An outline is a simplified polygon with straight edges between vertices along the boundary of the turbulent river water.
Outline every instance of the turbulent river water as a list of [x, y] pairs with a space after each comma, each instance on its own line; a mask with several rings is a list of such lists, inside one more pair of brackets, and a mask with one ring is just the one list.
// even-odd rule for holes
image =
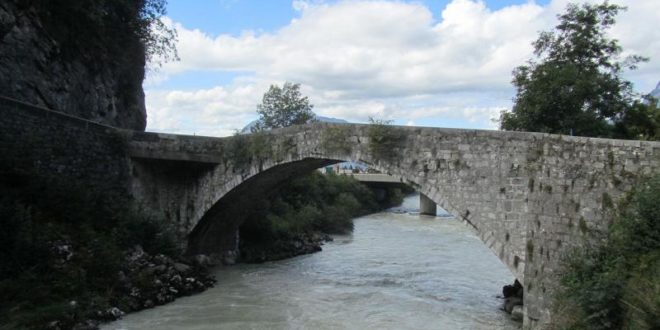
[[464, 225], [452, 218], [423, 216], [413, 213], [418, 207], [418, 196], [409, 196], [398, 210], [406, 213], [384, 212], [355, 219], [355, 229], [352, 235], [335, 237], [335, 241], [325, 244], [322, 252], [264, 264], [244, 264], [216, 269], [215, 274], [218, 281], [215, 287], [195, 296], [181, 298], [167, 305], [128, 315], [121, 320], [105, 325], [104, 330], [173, 329], [439, 329], [519, 329], [518, 324], [510, 320], [509, 315], [499, 309], [502, 302], [497, 296], [501, 291], [502, 286], [513, 282], [513, 276], [488, 248]]

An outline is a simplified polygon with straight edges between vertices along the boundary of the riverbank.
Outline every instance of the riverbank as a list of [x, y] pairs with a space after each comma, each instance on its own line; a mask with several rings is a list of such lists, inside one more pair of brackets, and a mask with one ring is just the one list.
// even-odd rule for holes
[[69, 301], [70, 312], [62, 314], [56, 319], [49, 322], [42, 328], [48, 330], [63, 330], [67, 329], [86, 330], [93, 330], [98, 328], [101, 323], [116, 320], [127, 314], [165, 304], [171, 302], [180, 297], [187, 296], [201, 292], [213, 286], [216, 281], [209, 271], [209, 265], [201, 259], [181, 259], [177, 260], [162, 254], [151, 255], [145, 252], [140, 246], [136, 247], [126, 252], [119, 271], [115, 276], [119, 284], [106, 300], [106, 303], [91, 304], [85, 307], [83, 316], [76, 308], [79, 302], [75, 300]]
[[333, 240], [331, 236], [321, 233], [302, 233], [294, 235], [290, 238], [262, 244], [240, 244], [240, 262], [247, 263], [258, 263], [285, 259], [294, 257], [299, 255], [303, 255], [322, 251], [322, 244]]
[[[519, 329], [518, 323], [511, 321], [509, 315], [500, 309], [503, 300], [497, 297], [503, 286], [514, 281], [510, 272], [467, 226], [451, 218], [421, 216], [402, 213], [382, 212], [354, 219], [355, 228], [351, 235], [333, 235], [334, 240], [323, 245], [323, 251], [282, 260], [257, 264], [239, 264], [215, 269], [216, 285], [202, 293], [152, 309], [130, 314], [118, 321], [103, 325], [102, 330], [132, 330], [151, 329], [168, 330], [191, 329], [202, 330], [225, 329], [429, 329], [514, 330]], [[418, 198], [408, 198], [416, 204]]]
[[127, 313], [167, 303], [179, 297], [203, 291], [215, 282], [204, 259], [184, 259], [172, 229], [164, 225], [162, 221], [122, 206], [127, 205], [120, 196], [112, 196], [87, 187], [82, 187], [57, 177], [42, 177], [28, 170], [19, 171], [13, 166], [0, 162], [0, 264], [0, 329], [50, 329], [54, 330], [77, 329], [95, 329], [100, 322], [113, 320]]
[[380, 188], [379, 194], [350, 176], [320, 173], [316, 171], [294, 179], [279, 188], [269, 196], [257, 204], [263, 206], [259, 211], [251, 214], [240, 228], [239, 262], [255, 263], [278, 260], [321, 251], [323, 244], [331, 239], [330, 234], [350, 234], [353, 230], [353, 219], [364, 215], [378, 212], [401, 204], [406, 193], [412, 192], [411, 188], [402, 185]]
[[[0, 323], [3, 329], [94, 329], [99, 323], [116, 319], [124, 314], [167, 303], [179, 297], [203, 291], [213, 285], [214, 279], [209, 274], [210, 258], [202, 258], [184, 259], [174, 231], [163, 221], [123, 207], [127, 202], [120, 196], [109, 196], [101, 191], [79, 186], [56, 177], [42, 177], [28, 170], [18, 171], [10, 164], [0, 164], [0, 243], [0, 288], [3, 298], [0, 308]], [[287, 194], [267, 210], [279, 210], [247, 225], [242, 234], [243, 261], [259, 262], [281, 259], [321, 250], [321, 244], [329, 239], [328, 233], [339, 233], [352, 231], [352, 217], [379, 208], [368, 189], [354, 180], [344, 177], [333, 176], [329, 178], [313, 173], [306, 181], [296, 181], [286, 189], [297, 190], [298, 194], [276, 191]], [[259, 244], [249, 246], [250, 242], [268, 242]]]

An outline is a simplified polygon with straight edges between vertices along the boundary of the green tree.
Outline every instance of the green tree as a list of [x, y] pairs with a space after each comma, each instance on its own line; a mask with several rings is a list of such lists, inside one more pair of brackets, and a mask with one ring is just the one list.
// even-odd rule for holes
[[658, 100], [650, 96], [646, 96], [643, 102], [635, 101], [633, 105], [628, 109], [622, 119], [616, 123], [614, 137], [621, 138], [626, 138], [640, 140], [660, 140], [660, 109], [658, 106]]
[[514, 69], [512, 83], [517, 89], [512, 112], [502, 112], [500, 119], [501, 129], [508, 130], [518, 130], [605, 137], [612, 136], [616, 123], [621, 121], [633, 102], [634, 96], [631, 83], [621, 78], [621, 73], [626, 69], [635, 69], [637, 64], [649, 60], [636, 55], [621, 59], [620, 55], [622, 50], [617, 40], [608, 38], [606, 31], [615, 24], [615, 15], [626, 8], [606, 2], [599, 4], [569, 4], [565, 13], [558, 16], [559, 22], [554, 32], [542, 32], [537, 40], [533, 43], [534, 53], [540, 62], [530, 60], [527, 64]]
[[300, 84], [294, 84], [287, 82], [281, 87], [272, 84], [269, 89], [264, 95], [262, 100], [262, 104], [257, 105], [257, 113], [261, 116], [252, 131], [285, 127], [293, 125], [309, 123], [315, 120], [315, 116], [312, 110], [313, 106], [309, 102], [308, 97], [303, 97], [300, 91]]
[[137, 65], [144, 65], [143, 60], [158, 66], [163, 62], [178, 60], [178, 55], [175, 46], [177, 38], [176, 31], [163, 23], [161, 19], [166, 13], [167, 0], [79, 0], [75, 1], [63, 0], [20, 0], [20, 7], [35, 10], [51, 36], [60, 44], [64, 56], [73, 56], [80, 57], [82, 52], [90, 56], [83, 56], [86, 60], [95, 62], [104, 61], [117, 61], [130, 54], [125, 49], [135, 47], [143, 49], [143, 59], [129, 59]]
[[138, 19], [135, 20], [136, 33], [145, 47], [145, 54], [147, 61], [156, 66], [161, 66], [163, 62], [175, 61], [179, 60], [178, 53], [176, 49], [177, 35], [176, 30], [164, 24], [161, 18], [166, 15], [166, 10], [167, 0], [141, 0], [137, 2], [140, 6]]

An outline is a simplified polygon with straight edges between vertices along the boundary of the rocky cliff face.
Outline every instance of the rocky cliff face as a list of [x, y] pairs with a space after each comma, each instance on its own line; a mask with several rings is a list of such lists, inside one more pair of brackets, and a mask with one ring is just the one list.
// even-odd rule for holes
[[[108, 125], [139, 130], [145, 130], [146, 116], [142, 86], [145, 60], [144, 47], [138, 38], [124, 36], [108, 42], [107, 32], [84, 28], [84, 19], [65, 8], [53, 13], [50, 7], [54, 2], [44, 2], [20, 0], [0, 1], [0, 95], [9, 97]], [[120, 56], [107, 49], [122, 49]], [[103, 44], [112, 44], [106, 48]]]

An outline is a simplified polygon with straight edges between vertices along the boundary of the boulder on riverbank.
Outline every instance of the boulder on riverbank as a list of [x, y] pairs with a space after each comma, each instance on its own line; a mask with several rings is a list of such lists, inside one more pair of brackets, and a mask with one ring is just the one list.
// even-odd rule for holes
[[200, 292], [213, 285], [215, 281], [209, 274], [207, 268], [201, 265], [187, 264], [180, 260], [175, 260], [162, 254], [148, 255], [138, 245], [126, 255], [124, 266], [118, 275], [122, 283], [121, 290], [122, 295], [117, 299], [126, 312], [134, 311], [159, 305], [172, 301], [178, 297]]
[[505, 285], [502, 290], [504, 301], [503, 306], [503, 310], [510, 314], [513, 320], [521, 321], [523, 317], [523, 311], [522, 307], [524, 302], [523, 299], [524, 289], [521, 283], [516, 279], [513, 285]]
[[522, 298], [523, 294], [523, 287], [521, 283], [517, 280], [516, 279], [513, 285], [505, 285], [503, 288], [503, 297], [506, 298], [512, 297], [516, 296]]
[[[73, 329], [97, 329], [100, 322], [113, 321], [128, 313], [168, 303], [179, 297], [194, 294], [213, 286], [215, 279], [209, 274], [208, 267], [212, 264], [195, 262], [195, 260], [205, 258], [196, 256], [189, 260], [176, 260], [162, 254], [151, 255], [143, 251], [139, 245], [126, 252], [121, 269], [115, 276], [120, 285], [117, 290], [110, 299], [111, 307], [104, 307], [98, 306], [98, 310], [85, 320], [74, 325]], [[58, 320], [50, 323], [47, 329], [58, 330], [71, 329], [70, 323], [66, 320]]]

